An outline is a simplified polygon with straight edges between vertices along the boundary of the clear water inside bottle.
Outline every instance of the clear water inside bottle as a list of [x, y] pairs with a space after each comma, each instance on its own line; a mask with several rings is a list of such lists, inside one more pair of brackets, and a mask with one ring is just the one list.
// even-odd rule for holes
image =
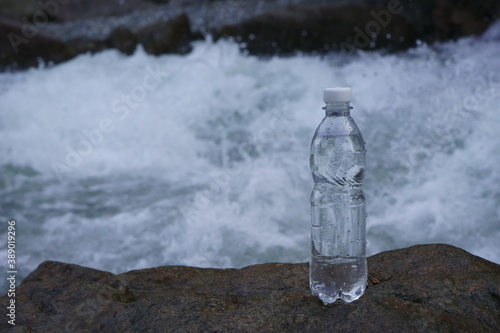
[[364, 294], [366, 286], [367, 266], [366, 259], [362, 258], [343, 258], [314, 256], [310, 264], [310, 271], [311, 279], [310, 281], [312, 293], [320, 298], [326, 304], [332, 303], [339, 299], [347, 303], [354, 301]]
[[366, 208], [365, 197], [361, 187], [363, 183], [365, 173], [366, 153], [361, 133], [349, 114], [350, 108], [346, 102], [344, 105], [326, 106], [327, 115], [318, 128], [312, 141], [310, 163], [315, 185], [311, 195], [311, 221], [312, 259], [310, 265], [310, 287], [313, 294], [318, 296], [326, 305], [340, 299], [346, 302], [351, 302], [359, 298], [365, 291], [367, 279], [366, 248]]

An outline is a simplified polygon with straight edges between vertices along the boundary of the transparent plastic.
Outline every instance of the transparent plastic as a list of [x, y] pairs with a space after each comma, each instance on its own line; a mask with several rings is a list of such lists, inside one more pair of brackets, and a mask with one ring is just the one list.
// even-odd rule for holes
[[354, 301], [364, 294], [367, 282], [366, 243], [366, 209], [365, 198], [362, 188], [365, 174], [366, 154], [365, 144], [359, 129], [350, 115], [350, 102], [331, 102], [325, 106], [326, 115], [315, 132], [311, 145], [310, 165], [314, 182], [314, 188], [311, 195], [311, 219], [312, 259], [310, 263], [310, 287], [313, 294], [318, 296], [326, 305], [340, 299], [347, 303]]

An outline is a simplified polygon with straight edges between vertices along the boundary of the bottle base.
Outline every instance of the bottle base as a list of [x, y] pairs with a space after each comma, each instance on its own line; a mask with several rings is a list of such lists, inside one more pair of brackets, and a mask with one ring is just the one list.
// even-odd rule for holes
[[311, 285], [310, 287], [312, 294], [318, 297], [322, 300], [325, 305], [328, 305], [336, 302], [337, 301], [342, 301], [345, 303], [349, 303], [354, 301], [360, 298], [364, 293], [366, 289], [366, 286], [361, 286], [349, 292], [344, 291], [340, 291], [336, 294], [327, 288], [324, 287], [324, 285], [314, 285], [316, 286]]
[[314, 257], [310, 264], [310, 287], [312, 294], [317, 296], [326, 304], [331, 304], [338, 300], [348, 303], [352, 302], [360, 298], [364, 294], [367, 284], [367, 267], [366, 258], [342, 258]]

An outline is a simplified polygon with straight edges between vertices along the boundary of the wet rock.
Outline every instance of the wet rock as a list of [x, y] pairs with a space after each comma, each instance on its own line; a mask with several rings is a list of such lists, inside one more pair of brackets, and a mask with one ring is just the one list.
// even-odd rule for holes
[[351, 54], [358, 50], [365, 50], [385, 48], [393, 51], [407, 48], [414, 45], [417, 38], [414, 26], [399, 14], [404, 10], [403, 6], [399, 5], [392, 6], [388, 9], [370, 6], [343, 6], [335, 5], [311, 6], [295, 5], [282, 10], [262, 14], [238, 24], [224, 26], [214, 32], [217, 37], [233, 37], [245, 43], [245, 48], [252, 54], [266, 55], [271, 54], [292, 54], [298, 51], [323, 53], [331, 51], [341, 51]]
[[0, 17], [0, 68], [8, 66], [16, 68], [22, 68], [36, 65], [41, 61], [52, 62], [56, 63], [64, 61], [73, 57], [82, 51], [79, 44], [69, 45], [52, 36], [45, 33], [29, 22], [16, 21], [3, 18]]
[[498, 1], [490, 0], [470, 1], [466, 0], [425, 0], [421, 1], [402, 1], [405, 10], [400, 14], [413, 23], [417, 30], [420, 39], [427, 42], [431, 43], [435, 41], [443, 41], [471, 35], [478, 35], [484, 32], [488, 28], [491, 23], [500, 18], [500, 4]]
[[484, 32], [490, 24], [500, 17], [500, 2], [491, 0], [472, 1], [464, 0], [455, 1], [449, 0], [402, 1], [398, 0], [375, 0], [371, 1], [359, 2], [355, 5], [335, 4], [313, 4], [301, 3], [262, 13], [233, 24], [224, 24], [212, 30], [216, 37], [231, 37], [245, 44], [244, 48], [252, 54], [265, 55], [279, 54], [283, 55], [292, 54], [298, 51], [321, 53], [335, 50], [350, 54], [360, 50], [385, 49], [391, 51], [405, 50], [416, 45], [417, 40], [430, 43], [449, 40], [471, 35], [478, 35]]
[[157, 55], [169, 53], [185, 54], [191, 52], [191, 47], [190, 42], [196, 39], [202, 38], [202, 34], [195, 34], [191, 32], [189, 18], [185, 14], [181, 14], [171, 19], [154, 23], [141, 28], [134, 32], [124, 27], [119, 27], [112, 32], [111, 36], [107, 39], [106, 43], [109, 47], [117, 49], [129, 55], [134, 52], [138, 44], [142, 44], [145, 51], [149, 54]]
[[[14, 53], [2, 49], [3, 57], [0, 62], [4, 64], [18, 63], [30, 66], [37, 62], [37, 58], [47, 61], [59, 62], [84, 52], [96, 52], [108, 47], [116, 48], [127, 54], [131, 54], [138, 43], [142, 43], [148, 53], [157, 55], [167, 53], [187, 53], [192, 48], [189, 43], [209, 33], [216, 38], [232, 38], [242, 43], [241, 47], [251, 54], [262, 55], [289, 55], [297, 52], [316, 53], [340, 51], [347, 56], [361, 51], [380, 49], [391, 51], [405, 50], [416, 45], [417, 39], [429, 43], [480, 34], [494, 21], [500, 17], [500, 2], [492, 0], [429, 0], [415, 1], [393, 0], [356, 0], [348, 1], [306, 0], [253, 2], [241, 0], [230, 1], [194, 0], [65, 0], [29, 1], [23, 2], [7, 0], [0, 5], [0, 16], [12, 21], [19, 27], [29, 23], [37, 23], [40, 31], [39, 40], [52, 40], [52, 46], [34, 42], [22, 53]], [[5, 32], [0, 37], [5, 40]]]
[[139, 42], [138, 36], [128, 29], [124, 27], [119, 27], [114, 29], [109, 38], [107, 39], [106, 43], [109, 47], [117, 49], [123, 53], [129, 55], [133, 54], [136, 49], [136, 47]]
[[190, 23], [187, 15], [183, 13], [166, 21], [161, 21], [147, 26], [141, 29], [136, 33], [139, 41], [143, 46], [147, 53], [157, 55], [168, 53], [174, 53], [185, 54], [190, 52], [191, 50], [190, 42], [197, 37], [191, 32]]
[[[280, 331], [303, 332], [309, 331], [364, 332], [497, 332], [500, 325], [500, 266], [448, 245], [422, 245], [378, 254], [369, 258], [369, 285], [364, 296], [354, 303], [324, 306], [321, 301], [310, 294], [308, 287], [308, 264], [261, 264], [238, 269], [206, 269], [179, 266], [161, 267], [133, 271], [117, 275], [75, 265], [49, 261], [42, 264], [23, 281], [16, 294], [16, 329], [20, 331], [62, 332], [67, 331], [145, 332], [250, 331], [276, 332]], [[4, 308], [9, 300], [5, 296], [0, 299], [0, 306]], [[10, 327], [3, 320], [0, 324], [2, 330]]]
[[0, 18], [0, 68], [9, 66], [15, 68], [24, 68], [37, 65], [39, 62], [58, 63], [72, 58], [79, 54], [89, 52], [98, 52], [107, 48], [115, 48], [129, 55], [135, 51], [137, 44], [141, 43], [147, 53], [157, 55], [168, 53], [186, 54], [191, 50], [190, 41], [202, 38], [201, 34], [191, 32], [189, 19], [184, 13], [170, 19], [164, 20], [138, 29], [134, 32], [124, 27], [115, 28], [107, 39], [103, 40], [90, 38], [86, 39], [79, 38], [64, 42], [57, 38], [46, 33], [36, 25], [27, 21], [23, 22]]

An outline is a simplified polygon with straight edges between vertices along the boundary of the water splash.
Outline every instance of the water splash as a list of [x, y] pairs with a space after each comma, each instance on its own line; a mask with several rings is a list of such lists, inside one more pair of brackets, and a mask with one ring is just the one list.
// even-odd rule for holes
[[112, 51], [82, 56], [55, 67], [0, 74], [0, 164], [1, 220], [16, 219], [18, 228], [18, 257], [23, 277], [45, 259], [65, 261], [116, 272], [159, 265], [176, 264], [215, 267], [237, 267], [267, 261], [300, 262], [309, 259], [309, 195], [312, 185], [308, 163], [309, 145], [313, 132], [323, 115], [321, 93], [325, 86], [350, 85], [355, 91], [352, 112], [366, 140], [368, 152], [366, 183], [369, 254], [417, 243], [443, 242], [454, 244], [493, 261], [500, 262], [500, 252], [496, 244], [500, 234], [500, 201], [498, 165], [500, 144], [498, 134], [500, 95], [500, 63], [487, 60], [499, 58], [500, 42], [491, 31], [482, 39], [467, 39], [431, 47], [425, 45], [398, 55], [365, 54], [346, 63], [336, 55], [326, 58], [303, 56], [262, 60], [240, 54], [237, 45], [225, 42], [199, 42], [190, 55], [147, 56], [141, 49], [129, 58]]

